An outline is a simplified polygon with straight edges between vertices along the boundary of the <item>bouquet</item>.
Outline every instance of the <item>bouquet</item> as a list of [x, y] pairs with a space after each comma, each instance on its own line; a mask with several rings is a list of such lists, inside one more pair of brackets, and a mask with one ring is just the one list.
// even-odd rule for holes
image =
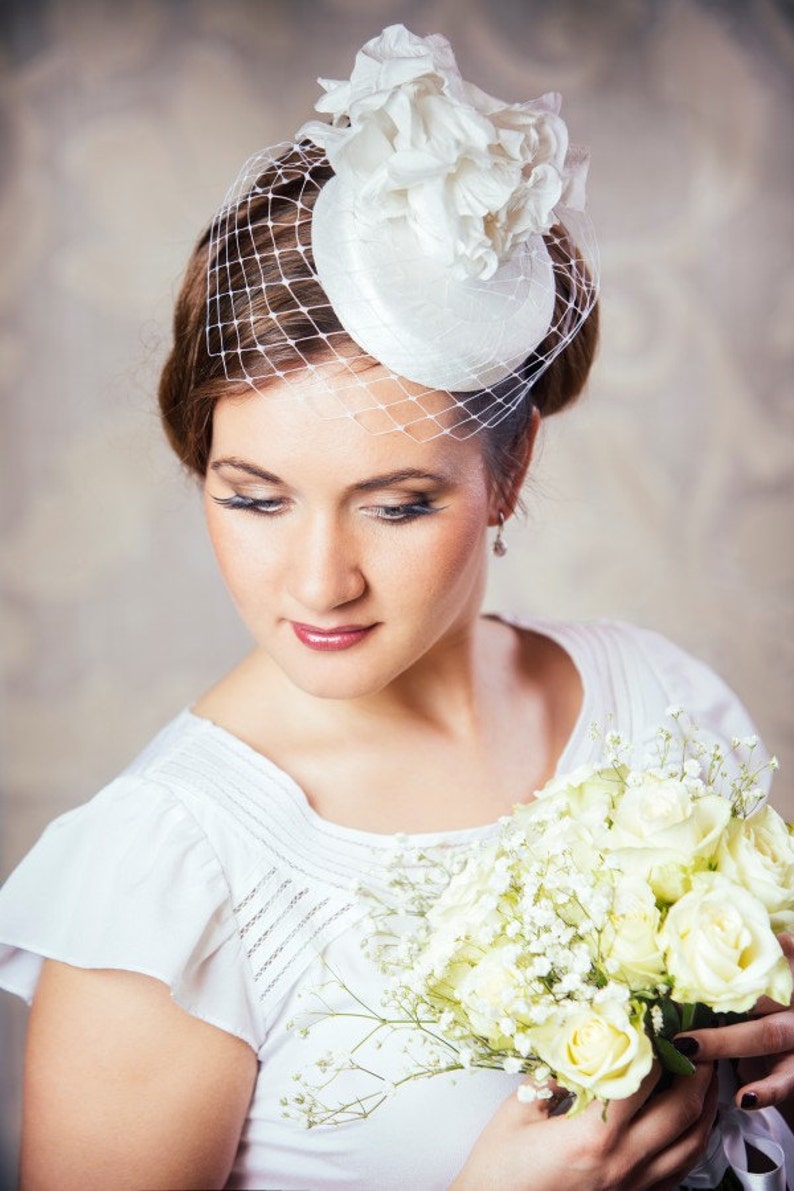
[[[757, 739], [733, 740], [731, 754], [703, 742], [680, 708], [672, 708], [673, 726], [660, 726], [647, 765], [632, 769], [629, 744], [616, 731], [594, 731], [602, 745], [602, 761], [552, 779], [532, 800], [501, 821], [495, 835], [472, 846], [413, 850], [408, 838], [399, 839], [385, 881], [361, 889], [371, 908], [366, 949], [386, 977], [383, 1004], [368, 1007], [348, 988], [369, 1046], [385, 1032], [410, 1031], [403, 1076], [385, 1082], [355, 1047], [322, 1060], [314, 1083], [304, 1077], [285, 1107], [300, 1110], [307, 1125], [338, 1122], [368, 1115], [405, 1081], [468, 1068], [489, 1068], [532, 1077], [517, 1090], [521, 1099], [552, 1097], [552, 1081], [576, 1096], [571, 1112], [634, 1094], [657, 1055], [664, 1068], [677, 1073], [695, 1070], [670, 1042], [676, 1032], [746, 1014], [762, 995], [787, 1005], [792, 993], [792, 975], [776, 934], [794, 926], [794, 838], [782, 818], [765, 801], [758, 779], [778, 762], [756, 762]], [[367, 1071], [374, 1081], [372, 1092], [335, 1105], [328, 1103], [329, 1086], [343, 1071]], [[334, 1009], [326, 998], [300, 1027], [305, 1035]], [[342, 982], [329, 972], [329, 985]]]

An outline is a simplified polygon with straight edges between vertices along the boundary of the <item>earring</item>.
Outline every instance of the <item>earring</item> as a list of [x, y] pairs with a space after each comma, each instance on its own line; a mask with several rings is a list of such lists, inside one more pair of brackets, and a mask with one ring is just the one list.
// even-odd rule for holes
[[492, 548], [493, 554], [497, 557], [503, 557], [507, 552], [507, 546], [503, 537], [503, 533], [505, 522], [504, 513], [500, 510], [498, 514], [498, 524], [497, 531]]

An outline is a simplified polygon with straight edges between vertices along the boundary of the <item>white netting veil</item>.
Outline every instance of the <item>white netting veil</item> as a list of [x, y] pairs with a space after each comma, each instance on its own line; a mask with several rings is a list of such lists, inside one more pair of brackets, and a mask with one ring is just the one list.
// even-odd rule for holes
[[257, 153], [243, 168], [212, 225], [208, 249], [207, 353], [220, 360], [224, 377], [275, 396], [299, 396], [323, 416], [353, 418], [375, 434], [400, 428], [424, 439], [444, 432], [463, 437], [504, 420], [530, 394], [533, 384], [579, 330], [597, 297], [597, 251], [583, 201], [587, 156], [570, 150], [556, 94], [524, 104], [505, 105], [461, 80], [448, 42], [437, 34], [421, 39], [394, 25], [360, 50], [350, 81], [327, 83], [317, 109], [332, 114], [331, 124], [312, 120], [291, 141]]

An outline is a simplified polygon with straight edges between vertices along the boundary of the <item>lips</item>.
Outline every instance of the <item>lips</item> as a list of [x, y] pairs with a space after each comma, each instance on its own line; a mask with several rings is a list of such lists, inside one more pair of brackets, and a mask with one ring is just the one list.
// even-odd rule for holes
[[348, 649], [362, 641], [376, 628], [376, 624], [366, 625], [352, 625], [336, 626], [330, 629], [322, 629], [317, 627], [296, 622], [291, 622], [293, 630], [300, 641], [309, 648], [319, 651], [334, 651]]

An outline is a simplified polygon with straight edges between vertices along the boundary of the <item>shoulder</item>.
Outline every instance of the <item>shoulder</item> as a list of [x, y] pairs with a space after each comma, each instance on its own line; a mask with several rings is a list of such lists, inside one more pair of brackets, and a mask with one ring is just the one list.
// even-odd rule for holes
[[513, 622], [554, 639], [569, 654], [580, 673], [584, 694], [581, 728], [585, 729], [593, 722], [603, 727], [608, 717], [622, 733], [642, 747], [652, 740], [657, 729], [668, 720], [669, 709], [679, 706], [705, 737], [730, 751], [731, 741], [755, 735], [754, 724], [739, 697], [710, 665], [656, 631], [617, 619], [578, 621], [532, 620]]
[[168, 867], [187, 868], [186, 856], [201, 855], [206, 878], [213, 873], [226, 885], [233, 888], [254, 859], [243, 806], [245, 794], [255, 789], [264, 802], [277, 783], [263, 759], [263, 773], [252, 775], [252, 759], [209, 722], [184, 711], [164, 727], [117, 777], [84, 803], [60, 815], [46, 829], [37, 847], [69, 846], [84, 852], [93, 873], [105, 862], [117, 865], [120, 879], [145, 865], [149, 882]]
[[600, 619], [582, 622], [534, 621], [535, 630], [546, 633], [568, 650], [587, 680], [597, 679], [615, 686], [631, 686], [635, 698], [645, 689], [653, 700], [667, 699], [668, 704], [687, 703], [687, 709], [714, 707], [717, 711], [724, 703], [739, 708], [739, 700], [724, 681], [708, 664], [658, 632], [629, 622], [616, 619]]
[[575, 626], [576, 639], [590, 647], [584, 651], [585, 658], [609, 674], [613, 684], [624, 684], [631, 689], [633, 697], [647, 704], [649, 712], [666, 714], [669, 707], [680, 707], [705, 728], [721, 725], [732, 736], [747, 736], [753, 729], [749, 716], [738, 696], [710, 665], [659, 632], [625, 621], [604, 619]]
[[677, 669], [704, 665], [692, 655], [659, 632], [624, 620], [612, 618], [599, 618], [585, 621], [561, 621], [546, 619], [523, 622], [536, 631], [550, 636], [569, 649], [573, 656], [590, 666], [605, 663], [617, 668], [624, 660], [650, 665], [656, 671], [659, 664]]
[[44, 957], [81, 967], [135, 971], [164, 982], [182, 1008], [258, 1047], [263, 1043], [273, 1008], [314, 953], [312, 942], [341, 929], [354, 913], [347, 880], [330, 878], [315, 864], [300, 831], [299, 805], [285, 775], [210, 723], [185, 712], [163, 730], [126, 771], [85, 804], [55, 819], [0, 891], [0, 984], [31, 1000]]

